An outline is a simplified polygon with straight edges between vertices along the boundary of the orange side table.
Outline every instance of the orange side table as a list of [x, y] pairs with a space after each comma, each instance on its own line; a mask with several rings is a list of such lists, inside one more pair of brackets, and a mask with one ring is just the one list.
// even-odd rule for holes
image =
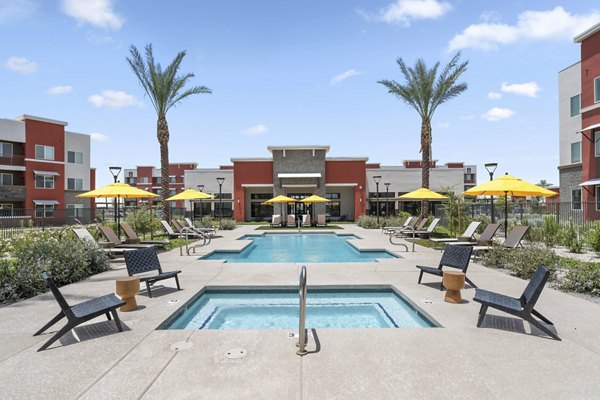
[[462, 299], [460, 290], [464, 288], [465, 282], [465, 273], [458, 271], [443, 271], [443, 285], [446, 287], [445, 298], [444, 297], [445, 302], [456, 304], [460, 303]]
[[139, 277], [124, 277], [116, 279], [116, 294], [119, 295], [126, 304], [120, 307], [120, 311], [126, 312], [131, 311], [137, 309], [137, 304], [135, 296], [140, 290], [140, 282]]

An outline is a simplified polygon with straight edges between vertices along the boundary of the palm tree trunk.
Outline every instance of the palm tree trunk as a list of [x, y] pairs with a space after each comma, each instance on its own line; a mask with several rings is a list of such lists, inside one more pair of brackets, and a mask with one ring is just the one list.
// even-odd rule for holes
[[169, 197], [169, 150], [168, 146], [169, 138], [169, 130], [167, 121], [164, 116], [159, 116], [157, 123], [157, 136], [160, 147], [161, 177], [161, 192], [162, 212], [164, 220], [170, 221], [170, 214], [169, 212], [170, 208], [168, 202], [164, 200]]
[[[431, 152], [431, 127], [429, 119], [423, 117], [422, 122], [421, 133], [422, 173], [422, 187], [428, 189], [430, 182], [430, 174]], [[428, 201], [424, 200], [421, 203], [421, 218], [427, 218], [429, 211]]]

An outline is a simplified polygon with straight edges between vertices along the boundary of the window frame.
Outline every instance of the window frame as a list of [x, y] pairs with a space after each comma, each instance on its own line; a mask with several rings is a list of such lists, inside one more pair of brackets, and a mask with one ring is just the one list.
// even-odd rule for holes
[[[578, 188], [579, 189], [572, 189], [571, 192], [571, 209], [574, 210], [582, 210], [582, 189]], [[577, 201], [574, 199], [575, 195], [574, 197], [575, 192], [579, 192], [579, 200]]]
[[51, 204], [36, 204], [35, 207], [35, 217], [38, 218], [52, 218], [54, 217], [55, 205]]
[[600, 102], [600, 76], [594, 78], [594, 103], [596, 103]]
[[[581, 94], [577, 94], [577, 95], [570, 97], [570, 117], [572, 118], [580, 115], [581, 113]], [[576, 113], [572, 112], [574, 111], [573, 106], [573, 101], [576, 97], [577, 99], [577, 109]]]
[[595, 157], [600, 157], [600, 130], [597, 130], [593, 132], [594, 140], [595, 153]]
[[[67, 150], [67, 163], [83, 165], [84, 161], [84, 156], [83, 152], [73, 151], [69, 150], [68, 152]], [[78, 162], [78, 155], [80, 155], [80, 162]], [[72, 157], [73, 161], [71, 161], [71, 155], [73, 155]]]
[[595, 209], [596, 211], [600, 211], [600, 185], [596, 185], [595, 188]]
[[[581, 141], [577, 141], [579, 142], [574, 142], [570, 144], [570, 162], [573, 164], [582, 162], [581, 158], [582, 156], [582, 152], [581, 145], [582, 145]], [[574, 145], [578, 145], [578, 160], [575, 160], [573, 156], [574, 155], [573, 151], [573, 147]]]
[[[1, 141], [3, 142], [0, 142], [0, 157], [13, 157], [14, 155], [14, 145], [13, 143], [5, 142]], [[10, 148], [10, 154], [4, 154], [4, 146], [9, 146]]]
[[[13, 186], [14, 184], [14, 175], [11, 173], [10, 173], [2, 172], [4, 173], [0, 173], [0, 186]], [[10, 176], [10, 184], [5, 184], [4, 181], [5, 176]]]
[[[77, 190], [82, 191], [83, 189], [83, 178], [67, 178], [67, 190]], [[70, 181], [74, 182], [73, 183], [73, 187], [70, 187]], [[77, 183], [80, 183], [79, 188], [78, 187]]]
[[[35, 144], [35, 159], [50, 160], [52, 161], [55, 160], [55, 150], [54, 146], [40, 145]], [[38, 156], [38, 150], [42, 150], [42, 156]], [[47, 153], [51, 150], [51, 154]]]
[[[36, 175], [35, 180], [35, 188], [38, 189], [54, 189], [55, 187], [55, 180], [53, 175]], [[38, 180], [39, 176], [43, 178], [42, 182], [42, 186], [38, 186]]]

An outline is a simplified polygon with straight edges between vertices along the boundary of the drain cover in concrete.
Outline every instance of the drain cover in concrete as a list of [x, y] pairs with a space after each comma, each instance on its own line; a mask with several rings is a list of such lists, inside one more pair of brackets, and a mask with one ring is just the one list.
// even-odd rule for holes
[[244, 349], [240, 348], [236, 348], [228, 351], [224, 354], [226, 358], [232, 359], [236, 359], [243, 358], [247, 355], [247, 351]]
[[192, 346], [193, 348], [193, 342], [187, 340], [185, 341], [180, 341], [175, 343], [170, 346], [170, 349], [176, 351], [180, 351], [190, 349]]

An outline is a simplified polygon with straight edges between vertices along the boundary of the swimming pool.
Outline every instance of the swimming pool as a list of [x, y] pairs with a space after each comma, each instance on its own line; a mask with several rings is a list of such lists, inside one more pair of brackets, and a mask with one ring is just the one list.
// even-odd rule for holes
[[[216, 288], [208, 288], [197, 295], [158, 328], [161, 329], [192, 329], [197, 330], [216, 329], [298, 329], [299, 303], [298, 289], [251, 289], [223, 290]], [[382, 287], [356, 288], [309, 288], [307, 296], [306, 328], [418, 328], [440, 326], [420, 310], [405, 299], [394, 289], [388, 286]]]
[[359, 239], [353, 235], [339, 235], [331, 233], [295, 233], [291, 234], [278, 234], [246, 235], [239, 239], [252, 240], [252, 243], [240, 252], [227, 252], [217, 251], [201, 258], [211, 260], [225, 260], [231, 263], [246, 263], [305, 262], [309, 263], [330, 262], [372, 262], [382, 258], [396, 258], [398, 257], [386, 251], [360, 251], [348, 243], [348, 239]]

